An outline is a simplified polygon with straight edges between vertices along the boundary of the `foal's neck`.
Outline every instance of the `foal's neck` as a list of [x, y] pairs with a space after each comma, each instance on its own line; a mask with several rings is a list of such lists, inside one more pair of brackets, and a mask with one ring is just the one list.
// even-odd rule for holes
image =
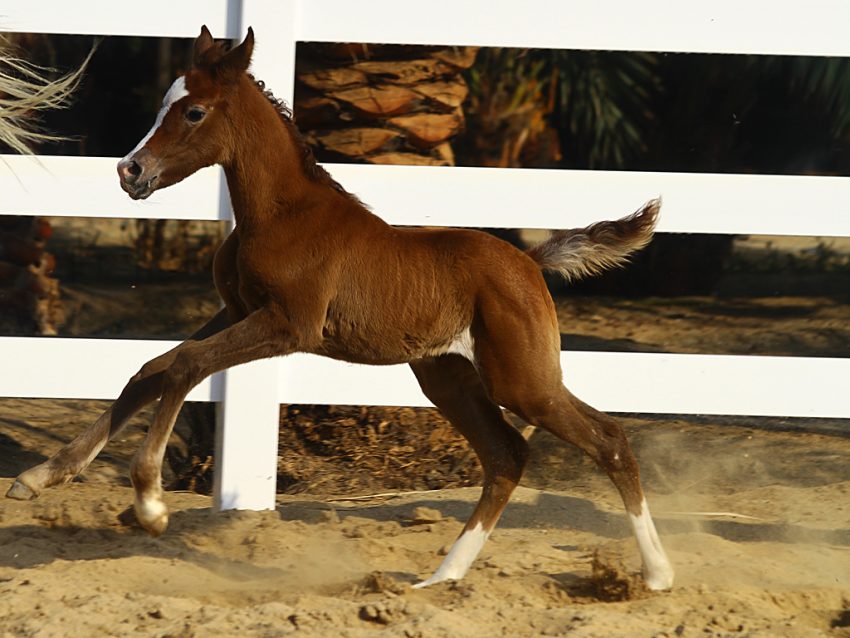
[[238, 89], [238, 99], [231, 115], [231, 125], [235, 131], [232, 157], [223, 164], [237, 225], [251, 225], [309, 208], [305, 203], [312, 198], [321, 197], [321, 189], [306, 176], [301, 149], [277, 110], [246, 75], [240, 82]]

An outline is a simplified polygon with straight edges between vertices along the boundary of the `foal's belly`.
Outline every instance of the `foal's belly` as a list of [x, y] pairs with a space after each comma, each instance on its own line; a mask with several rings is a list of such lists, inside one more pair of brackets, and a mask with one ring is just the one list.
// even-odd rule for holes
[[348, 362], [373, 365], [389, 365], [405, 363], [428, 357], [454, 352], [472, 360], [474, 346], [468, 327], [454, 330], [453, 334], [405, 331], [399, 330], [376, 331], [368, 330], [359, 331], [335, 330], [326, 326], [324, 334], [325, 338], [315, 353]]

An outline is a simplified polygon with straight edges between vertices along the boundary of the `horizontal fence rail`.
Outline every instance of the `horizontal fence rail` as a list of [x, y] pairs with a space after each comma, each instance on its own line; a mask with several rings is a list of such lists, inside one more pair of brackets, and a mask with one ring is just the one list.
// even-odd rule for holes
[[847, 34], [850, 23], [850, 4], [843, 0], [812, 0], [802, 3], [767, 0], [713, 0], [709, 2], [676, 2], [653, 0], [631, 3], [618, 0], [528, 0], [520, 4], [513, 0], [430, 0], [426, 9], [412, 15], [393, 0], [354, 2], [347, 0], [279, 0], [273, 3], [260, 0], [147, 0], [144, 9], [128, 17], [125, 6], [112, 0], [82, 0], [64, 11], [43, 0], [0, 0], [0, 31], [184, 37], [195, 37], [201, 23], [206, 23], [216, 37], [239, 38], [247, 25], [253, 24], [262, 45], [268, 23], [252, 22], [252, 17], [268, 10], [267, 4], [279, 5], [278, 11], [291, 23], [298, 40], [311, 41], [493, 46], [580, 49], [834, 56], [850, 56]]
[[203, 168], [190, 178], [161, 191], [144, 201], [132, 201], [120, 187], [117, 169], [118, 158], [51, 156], [34, 157], [10, 155], [0, 155], [0, 214], [125, 218], [136, 219], [228, 220], [231, 216], [230, 201], [220, 167]]
[[[850, 359], [824, 358], [567, 351], [560, 354], [566, 385], [584, 400], [603, 410], [615, 412], [813, 417], [847, 417], [850, 413], [850, 393], [846, 392], [850, 371]], [[286, 403], [315, 403], [430, 406], [407, 366], [378, 367], [339, 363], [315, 356], [301, 354], [282, 361], [278, 399]]]
[[[98, 339], [38, 337], [0, 337], [0, 396], [28, 398], [85, 399], [115, 399], [131, 376], [147, 361], [168, 351], [180, 342], [160, 340]], [[222, 401], [222, 374], [217, 374], [203, 382], [191, 391], [188, 401]]]
[[[325, 167], [348, 190], [356, 194], [383, 218], [392, 224], [506, 228], [559, 228], [580, 226], [628, 214], [650, 198], [664, 196], [659, 232], [840, 236], [850, 236], [850, 177], [798, 176], [454, 167], [330, 164]], [[155, 193], [147, 201], [131, 201], [118, 186], [117, 158], [27, 157], [0, 155], [10, 170], [0, 173], [0, 214], [20, 214], [95, 217], [193, 219], [230, 220], [230, 204], [224, 179], [219, 168], [206, 168], [181, 183]]]
[[[252, 71], [280, 97], [292, 102], [296, 41], [332, 41], [747, 54], [850, 56], [850, 4], [844, 0], [780, 3], [765, 0], [680, 3], [658, 0], [630, 3], [619, 0], [530, 0], [522, 4], [503, 0], [434, 0], [414, 19], [390, 0], [356, 3], [345, 0], [147, 0], [145, 11], [128, 14], [124, 5], [108, 0], [60, 3], [31, 0], [0, 0], [0, 31], [194, 38], [205, 23], [216, 37], [241, 38], [250, 24], [258, 35]], [[850, 236], [850, 177], [836, 177], [340, 165], [327, 166], [336, 179], [394, 224], [487, 227], [567, 228], [629, 213], [650, 197], [664, 196], [660, 231], [700, 233]], [[604, 410], [628, 412], [727, 414], [850, 418], [850, 396], [846, 391], [850, 359], [603, 352], [562, 352], [566, 383], [580, 396]], [[215, 492], [219, 508], [273, 508], [279, 402], [394, 405], [428, 405], [406, 366], [359, 367], [304, 354], [245, 365], [212, 377], [191, 392], [190, 400], [219, 402]], [[0, 214], [210, 220], [231, 220], [230, 203], [220, 168], [207, 169], [143, 202], [133, 202], [118, 188], [114, 158], [0, 156]], [[115, 398], [127, 380], [144, 362], [176, 345], [171, 341], [0, 337], [0, 397]]]
[[[561, 353], [566, 384], [581, 397], [604, 411], [623, 412], [840, 418], [850, 416], [850, 393], [845, 391], [850, 374], [850, 359], [836, 358], [565, 351]], [[179, 342], [146, 340], [42, 338], [0, 337], [0, 376], [5, 394], [21, 397], [115, 399], [128, 379], [144, 362], [176, 346]], [[385, 406], [430, 406], [407, 365], [373, 366], [344, 363], [313, 355], [296, 354], [277, 361], [276, 384], [271, 390], [275, 403], [380, 405]], [[217, 374], [192, 390], [189, 401], [222, 401], [224, 397], [223, 374]], [[97, 361], [96, 367], [82, 362]]]

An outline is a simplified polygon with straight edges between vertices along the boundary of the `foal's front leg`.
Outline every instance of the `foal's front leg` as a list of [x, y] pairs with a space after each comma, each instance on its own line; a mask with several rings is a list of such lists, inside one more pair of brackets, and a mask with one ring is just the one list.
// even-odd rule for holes
[[183, 401], [190, 390], [209, 375], [233, 366], [264, 358], [292, 353], [302, 345], [289, 329], [285, 319], [265, 307], [256, 311], [245, 319], [202, 341], [187, 344], [179, 351], [163, 374], [161, 397], [153, 422], [131, 465], [131, 477], [136, 493], [134, 506], [139, 523], [154, 536], [160, 535], [168, 525], [168, 512], [162, 498], [161, 469], [166, 445]]
[[129, 381], [116, 401], [88, 428], [46, 461], [20, 474], [6, 494], [10, 498], [21, 500], [33, 499], [45, 488], [72, 480], [86, 468], [111, 438], [117, 435], [129, 419], [139, 410], [161, 396], [163, 372], [170, 365], [181, 348], [192, 341], [206, 338], [219, 332], [231, 324], [226, 310], [222, 310], [184, 342], [168, 352], [148, 362]]

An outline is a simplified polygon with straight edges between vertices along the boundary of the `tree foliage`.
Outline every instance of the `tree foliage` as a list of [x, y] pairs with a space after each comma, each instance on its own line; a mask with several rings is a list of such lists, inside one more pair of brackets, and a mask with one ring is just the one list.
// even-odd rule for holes
[[480, 51], [476, 65], [469, 71], [470, 97], [467, 107], [470, 139], [460, 146], [459, 163], [507, 166], [556, 166], [574, 168], [722, 172], [850, 174], [850, 60], [841, 58], [594, 51], [507, 49], [491, 48]]

